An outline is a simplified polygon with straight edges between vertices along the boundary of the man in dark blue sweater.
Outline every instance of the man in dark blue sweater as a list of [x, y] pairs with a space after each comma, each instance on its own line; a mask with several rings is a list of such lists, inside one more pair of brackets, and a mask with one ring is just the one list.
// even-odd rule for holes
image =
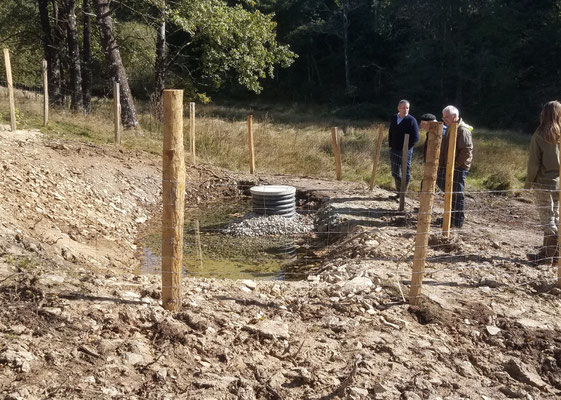
[[397, 192], [400, 192], [402, 176], [401, 171], [402, 155], [404, 139], [405, 134], [409, 134], [406, 182], [408, 186], [410, 179], [410, 169], [414, 146], [419, 140], [419, 131], [417, 121], [413, 116], [409, 115], [410, 103], [406, 100], [400, 100], [397, 108], [399, 112], [392, 116], [390, 121], [389, 134], [390, 159], [392, 175], [395, 182]]

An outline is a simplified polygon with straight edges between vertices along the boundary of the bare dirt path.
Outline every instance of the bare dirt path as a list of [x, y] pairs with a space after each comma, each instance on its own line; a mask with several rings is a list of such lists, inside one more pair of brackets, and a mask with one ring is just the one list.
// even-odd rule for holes
[[[366, 192], [361, 184], [277, 176], [259, 176], [260, 182], [287, 183], [314, 192], [314, 198], [329, 202], [332, 230], [341, 233], [329, 248], [316, 250], [324, 262], [309, 273], [308, 279], [300, 282], [266, 281], [247, 282], [209, 279], [184, 279], [182, 312], [165, 313], [159, 306], [159, 276], [133, 274], [139, 262], [134, 242], [141, 226], [159, 209], [161, 160], [153, 155], [48, 138], [35, 131], [11, 132], [0, 126], [0, 397], [6, 399], [405, 399], [553, 399], [561, 397], [561, 325], [559, 315], [561, 291], [553, 286], [556, 271], [547, 266], [531, 267], [524, 261], [524, 253], [540, 239], [534, 229], [535, 212], [528, 200], [474, 195], [468, 201], [468, 225], [447, 243], [434, 236], [431, 242], [422, 306], [412, 308], [402, 301], [402, 291], [407, 295], [416, 220], [393, 212], [396, 207], [385, 191]], [[201, 166], [188, 169], [187, 198], [191, 204], [210, 202], [224, 196], [241, 196], [240, 183], [257, 181], [254, 177]], [[415, 200], [408, 200], [408, 209], [414, 210]]]

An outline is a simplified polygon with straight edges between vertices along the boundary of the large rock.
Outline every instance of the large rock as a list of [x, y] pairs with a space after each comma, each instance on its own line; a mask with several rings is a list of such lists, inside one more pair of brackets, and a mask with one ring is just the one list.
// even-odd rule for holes
[[540, 388], [544, 388], [546, 384], [537, 373], [533, 367], [524, 364], [518, 360], [510, 359], [505, 365], [505, 371], [513, 378], [523, 383], [528, 384], [532, 386]]

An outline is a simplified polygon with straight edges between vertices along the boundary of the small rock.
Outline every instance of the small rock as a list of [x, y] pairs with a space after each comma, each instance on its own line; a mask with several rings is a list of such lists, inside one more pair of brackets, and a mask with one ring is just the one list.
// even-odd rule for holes
[[167, 368], [160, 368], [156, 373], [156, 377], [158, 380], [165, 381], [167, 377], [168, 373], [167, 372]]
[[143, 362], [144, 360], [143, 356], [139, 354], [130, 352], [126, 352], [124, 356], [124, 362], [130, 365], [135, 365]]
[[367, 389], [355, 387], [349, 387], [350, 395], [356, 397], [361, 398], [359, 397], [368, 398], [368, 394], [369, 394]]
[[486, 329], [489, 334], [493, 336], [497, 335], [500, 331], [501, 333], [501, 329], [495, 326], [486, 326]]
[[345, 283], [343, 287], [341, 288], [342, 292], [347, 293], [354, 293], [361, 292], [368, 289], [374, 285], [371, 279], [364, 277], [356, 277], [351, 280]]
[[281, 322], [265, 320], [266, 321], [260, 321], [254, 325], [248, 325], [244, 328], [249, 331], [260, 335], [267, 338], [276, 339], [288, 339], [290, 336], [288, 329], [288, 325]]
[[374, 393], [378, 394], [382, 394], [388, 392], [388, 388], [383, 385], [378, 383], [378, 384], [375, 385], [373, 389]]
[[255, 290], [257, 286], [255, 281], [246, 279], [239, 281], [243, 284], [248, 288], [252, 290]]

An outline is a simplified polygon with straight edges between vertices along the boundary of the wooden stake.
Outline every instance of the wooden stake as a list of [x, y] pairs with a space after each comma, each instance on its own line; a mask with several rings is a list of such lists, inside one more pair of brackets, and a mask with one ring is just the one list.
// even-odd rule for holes
[[370, 184], [369, 188], [371, 192], [372, 191], [374, 187], [376, 178], [377, 169], [379, 162], [380, 155], [383, 138], [384, 129], [384, 125], [379, 123], [378, 128], [378, 137], [377, 139], [375, 151], [373, 164], [372, 175], [370, 180]]
[[409, 146], [408, 148], [409, 142], [409, 134], [404, 134], [404, 140], [402, 152], [402, 162], [401, 169], [402, 175], [400, 192], [399, 194], [400, 198], [399, 211], [403, 211], [405, 207], [405, 197], [407, 189], [407, 170], [408, 158]]
[[48, 65], [46, 60], [43, 60], [42, 65], [42, 71], [44, 90], [44, 111], [43, 126], [47, 126], [49, 117], [49, 104], [48, 81]]
[[185, 193], [185, 168], [183, 138], [183, 90], [164, 90], [163, 95], [164, 117], [163, 162], [163, 207], [162, 230], [162, 306], [167, 310], [178, 311], [181, 306], [181, 283], [183, 248], [184, 203]]
[[197, 254], [198, 265], [199, 269], [203, 269], [203, 257], [201, 240], [200, 233], [200, 228], [199, 219], [195, 220], [195, 242]]
[[11, 131], [14, 132], [16, 131], [16, 122], [15, 105], [14, 92], [12, 78], [12, 73], [10, 59], [9, 49], [5, 48], [3, 50], [4, 54], [6, 74], [8, 88], [9, 98], [10, 115], [11, 121]]
[[426, 259], [429, 233], [436, 181], [437, 177], [442, 134], [443, 124], [439, 122], [430, 122], [427, 140], [428, 140], [427, 156], [424, 171], [420, 196], [420, 207], [418, 217], [413, 266], [409, 298], [410, 304], [416, 305], [420, 296]]
[[[558, 280], [558, 287], [561, 288], [561, 257], [559, 254], [557, 258]], [[558, 243], [557, 247], [558, 249], [558, 253], [561, 249], [561, 219], [558, 225]], [[558, 207], [561, 207], [561, 183], [559, 189], [558, 187], [559, 193], [559, 202]], [[559, 147], [560, 153], [561, 155], [561, 138], [560, 136], [559, 143]], [[561, 163], [560, 165], [560, 177], [561, 175]]]
[[337, 180], [342, 180], [342, 174], [341, 155], [340, 144], [338, 136], [338, 128], [336, 127], [332, 127], [331, 130], [332, 139], [334, 151], [336, 171], [336, 176]]
[[189, 105], [190, 119], [190, 145], [191, 161], [193, 165], [196, 165], [196, 145], [195, 122], [195, 103], [190, 101]]
[[457, 123], [453, 123], [448, 127], [446, 135], [448, 138], [448, 150], [446, 166], [445, 189], [444, 207], [442, 231], [444, 237], [450, 237], [451, 214], [453, 191], [455, 156], [457, 133]]
[[113, 92], [114, 102], [113, 106], [114, 110], [114, 138], [115, 144], [121, 145], [121, 115], [120, 92], [120, 86], [118, 82], [114, 82], [113, 87]]
[[253, 128], [253, 115], [248, 115], [248, 138], [249, 154], [249, 158], [250, 174], [254, 174], [255, 169], [254, 150]]

